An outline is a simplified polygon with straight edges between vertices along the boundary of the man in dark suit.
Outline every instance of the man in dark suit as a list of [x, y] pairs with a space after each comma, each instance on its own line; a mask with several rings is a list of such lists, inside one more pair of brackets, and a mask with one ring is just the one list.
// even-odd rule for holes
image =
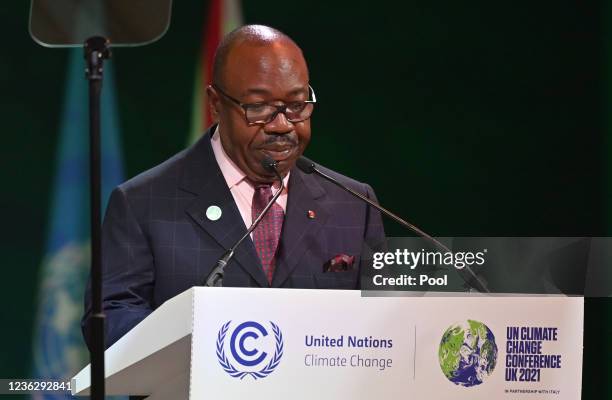
[[[310, 140], [310, 118], [315, 100], [314, 91], [309, 85], [308, 69], [300, 49], [289, 37], [274, 29], [257, 25], [242, 27], [226, 36], [216, 52], [212, 85], [207, 88], [211, 112], [219, 123], [210, 128], [197, 143], [158, 166], [122, 184], [112, 193], [103, 225], [103, 303], [106, 316], [106, 346], [111, 345], [165, 301], [201, 282], [208, 275], [218, 258], [243, 235], [279, 186], [276, 176], [262, 166], [261, 161], [268, 156], [276, 161], [286, 188], [249, 239], [242, 243], [225, 269], [224, 286], [256, 287], [357, 289], [360, 285], [361, 253], [365, 246], [374, 246], [385, 240], [380, 214], [338, 187], [316, 176], [303, 173], [294, 166]], [[353, 189], [375, 199], [369, 186], [323, 168], [327, 173]], [[91, 310], [88, 292], [83, 327], [85, 338], [89, 344], [88, 320]]]

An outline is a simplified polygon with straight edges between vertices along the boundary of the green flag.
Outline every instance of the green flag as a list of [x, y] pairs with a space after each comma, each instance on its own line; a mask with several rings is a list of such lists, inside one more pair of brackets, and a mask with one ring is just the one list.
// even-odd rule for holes
[[212, 81], [212, 74], [214, 55], [217, 48], [224, 35], [242, 25], [242, 18], [241, 5], [239, 0], [211, 0], [208, 5], [202, 36], [200, 55], [198, 59], [194, 81], [191, 128], [187, 144], [191, 144], [198, 140], [204, 132], [213, 122], [208, 108], [206, 92], [206, 88]]

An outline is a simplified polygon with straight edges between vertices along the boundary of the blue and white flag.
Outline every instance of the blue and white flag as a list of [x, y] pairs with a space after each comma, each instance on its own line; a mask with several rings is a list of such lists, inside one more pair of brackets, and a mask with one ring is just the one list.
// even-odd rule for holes
[[[40, 288], [38, 294], [38, 309], [34, 327], [33, 346], [33, 377], [41, 379], [68, 379], [89, 363], [87, 349], [81, 334], [80, 321], [83, 311], [83, 298], [90, 268], [89, 166], [88, 83], [84, 76], [85, 62], [82, 49], [72, 49], [69, 54], [65, 97], [57, 150], [56, 169], [49, 219], [46, 250], [40, 271]], [[102, 163], [102, 204], [106, 206], [111, 190], [123, 180], [123, 168], [120, 148], [119, 122], [115, 98], [112, 62], [107, 62], [105, 66], [101, 105]], [[32, 397], [36, 399], [48, 399], [71, 398], [67, 395], [40, 394]]]

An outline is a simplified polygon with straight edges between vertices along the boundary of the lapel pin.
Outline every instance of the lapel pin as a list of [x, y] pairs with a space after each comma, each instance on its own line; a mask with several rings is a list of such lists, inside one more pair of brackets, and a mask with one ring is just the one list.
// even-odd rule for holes
[[307, 213], [307, 217], [310, 219], [314, 219], [316, 218], [316, 214], [315, 211], [312, 210], [308, 210]]
[[214, 221], [218, 220], [221, 216], [222, 215], [222, 211], [218, 206], [214, 205], [207, 207], [206, 214], [206, 216], [209, 220]]

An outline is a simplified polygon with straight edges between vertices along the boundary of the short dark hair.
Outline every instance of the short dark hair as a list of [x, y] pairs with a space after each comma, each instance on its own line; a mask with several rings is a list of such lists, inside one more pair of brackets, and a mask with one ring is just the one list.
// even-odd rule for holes
[[255, 46], [266, 46], [278, 41], [286, 41], [293, 44], [299, 49], [299, 47], [289, 36], [275, 28], [263, 25], [244, 25], [232, 31], [225, 36], [220, 43], [215, 53], [213, 65], [212, 82], [216, 85], [223, 87], [223, 72], [230, 52], [236, 45], [246, 43]]

